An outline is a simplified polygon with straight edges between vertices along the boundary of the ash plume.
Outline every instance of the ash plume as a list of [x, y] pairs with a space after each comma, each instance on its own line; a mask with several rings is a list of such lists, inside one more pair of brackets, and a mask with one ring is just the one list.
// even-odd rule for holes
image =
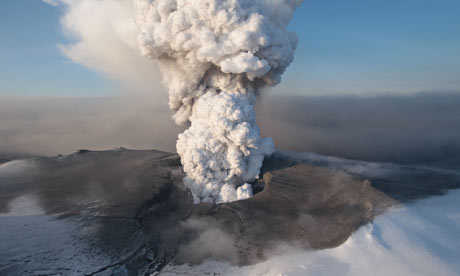
[[168, 90], [170, 107], [174, 112], [173, 118], [177, 124], [186, 124], [190, 127], [179, 136], [176, 146], [186, 175], [184, 182], [193, 194], [195, 202], [227, 202], [247, 198], [252, 195], [251, 187], [248, 183], [258, 178], [264, 157], [274, 152], [274, 146], [271, 138], [261, 138], [259, 129], [256, 124], [254, 106], [260, 89], [265, 86], [273, 86], [280, 82], [281, 75], [292, 61], [297, 42], [296, 35], [286, 30], [295, 9], [303, 1], [297, 0], [134, 0], [135, 19], [139, 30], [138, 40], [142, 54], [157, 61], [163, 73], [164, 83]]

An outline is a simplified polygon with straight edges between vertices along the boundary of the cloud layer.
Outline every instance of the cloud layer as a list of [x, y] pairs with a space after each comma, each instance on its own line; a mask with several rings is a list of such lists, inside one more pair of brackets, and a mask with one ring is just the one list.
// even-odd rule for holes
[[128, 148], [145, 149], [154, 148], [172, 152], [175, 150], [176, 136], [182, 129], [174, 124], [170, 119], [171, 114], [166, 106], [145, 95], [115, 98], [67, 99], [50, 98], [28, 99], [0, 98], [0, 116], [2, 122], [0, 126], [0, 157], [5, 156], [22, 154], [43, 155], [67, 154], [83, 148], [98, 149], [108, 149], [123, 146]]
[[460, 163], [460, 130], [457, 125], [460, 117], [460, 93], [450, 92], [433, 92], [408, 95], [391, 95], [372, 97], [338, 96], [322, 97], [318, 96], [310, 97], [287, 97], [277, 96], [263, 97], [256, 109], [258, 113], [258, 122], [264, 135], [273, 137], [277, 148], [299, 151], [308, 151], [323, 154], [363, 160], [396, 162], [405, 163], [417, 163], [450, 166]]
[[[272, 136], [277, 148], [304, 152], [308, 151], [317, 153], [356, 159], [405, 163], [418, 163], [460, 168], [460, 132], [458, 125], [460, 98], [460, 93], [444, 93], [438, 92], [403, 96], [391, 96], [371, 98], [348, 97], [283, 97], [263, 96], [257, 108], [259, 125], [263, 134]], [[165, 105], [143, 95], [131, 97], [79, 99], [13, 99], [4, 97], [0, 99], [0, 157], [6, 153], [27, 153], [45, 155], [64, 154], [83, 148], [104, 149], [122, 146], [133, 148], [153, 148], [174, 152], [177, 135], [184, 129], [177, 127], [170, 118], [171, 113]]]

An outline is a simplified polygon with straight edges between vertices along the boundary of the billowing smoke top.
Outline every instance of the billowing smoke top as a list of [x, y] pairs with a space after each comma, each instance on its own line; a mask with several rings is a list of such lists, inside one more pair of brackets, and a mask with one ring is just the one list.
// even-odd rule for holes
[[187, 176], [184, 180], [185, 185], [191, 189], [195, 201], [226, 202], [246, 198], [252, 195], [251, 188], [246, 182], [252, 181], [258, 177], [264, 156], [270, 154], [275, 150], [271, 138], [261, 139], [255, 120], [254, 105], [257, 94], [262, 86], [279, 84], [281, 75], [292, 61], [297, 41], [296, 36], [285, 29], [292, 17], [294, 10], [302, 1], [298, 0], [134, 0], [136, 22], [139, 28], [139, 42], [142, 54], [149, 58], [157, 60], [163, 72], [165, 85], [168, 87], [170, 108], [175, 112], [173, 117], [177, 124], [190, 124], [190, 128], [178, 136], [177, 149]]

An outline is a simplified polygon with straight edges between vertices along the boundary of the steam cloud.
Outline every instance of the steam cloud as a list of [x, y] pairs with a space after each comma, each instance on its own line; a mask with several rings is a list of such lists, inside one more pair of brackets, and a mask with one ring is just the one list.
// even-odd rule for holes
[[139, 29], [138, 38], [142, 54], [151, 59], [157, 60], [164, 77], [164, 81], [169, 93], [169, 104], [174, 113], [173, 117], [176, 123], [191, 125], [188, 129], [179, 136], [176, 147], [187, 175], [183, 182], [192, 192], [195, 202], [227, 202], [247, 198], [252, 195], [251, 186], [247, 183], [258, 178], [264, 156], [274, 153], [274, 146], [271, 138], [261, 138], [259, 129], [255, 121], [254, 105], [258, 93], [262, 87], [275, 85], [280, 82], [281, 75], [292, 61], [297, 42], [295, 34], [288, 32], [285, 28], [292, 18], [295, 9], [303, 0], [134, 0], [135, 19]]

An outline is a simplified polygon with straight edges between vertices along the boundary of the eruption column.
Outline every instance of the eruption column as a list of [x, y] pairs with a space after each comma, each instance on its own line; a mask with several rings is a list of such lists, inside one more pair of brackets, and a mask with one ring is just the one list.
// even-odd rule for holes
[[258, 178], [264, 157], [275, 151], [271, 138], [261, 139], [255, 120], [254, 104], [261, 87], [279, 84], [282, 74], [292, 61], [297, 41], [296, 36], [285, 30], [295, 9], [302, 1], [296, 0], [134, 0], [136, 22], [139, 28], [139, 43], [142, 54], [157, 61], [163, 73], [164, 83], [168, 89], [170, 107], [174, 112], [173, 119], [179, 124], [188, 124], [189, 128], [178, 137], [177, 148], [186, 175], [184, 182], [193, 194], [195, 202], [205, 201], [214, 203], [227, 202], [250, 197], [252, 193], [249, 182]]

